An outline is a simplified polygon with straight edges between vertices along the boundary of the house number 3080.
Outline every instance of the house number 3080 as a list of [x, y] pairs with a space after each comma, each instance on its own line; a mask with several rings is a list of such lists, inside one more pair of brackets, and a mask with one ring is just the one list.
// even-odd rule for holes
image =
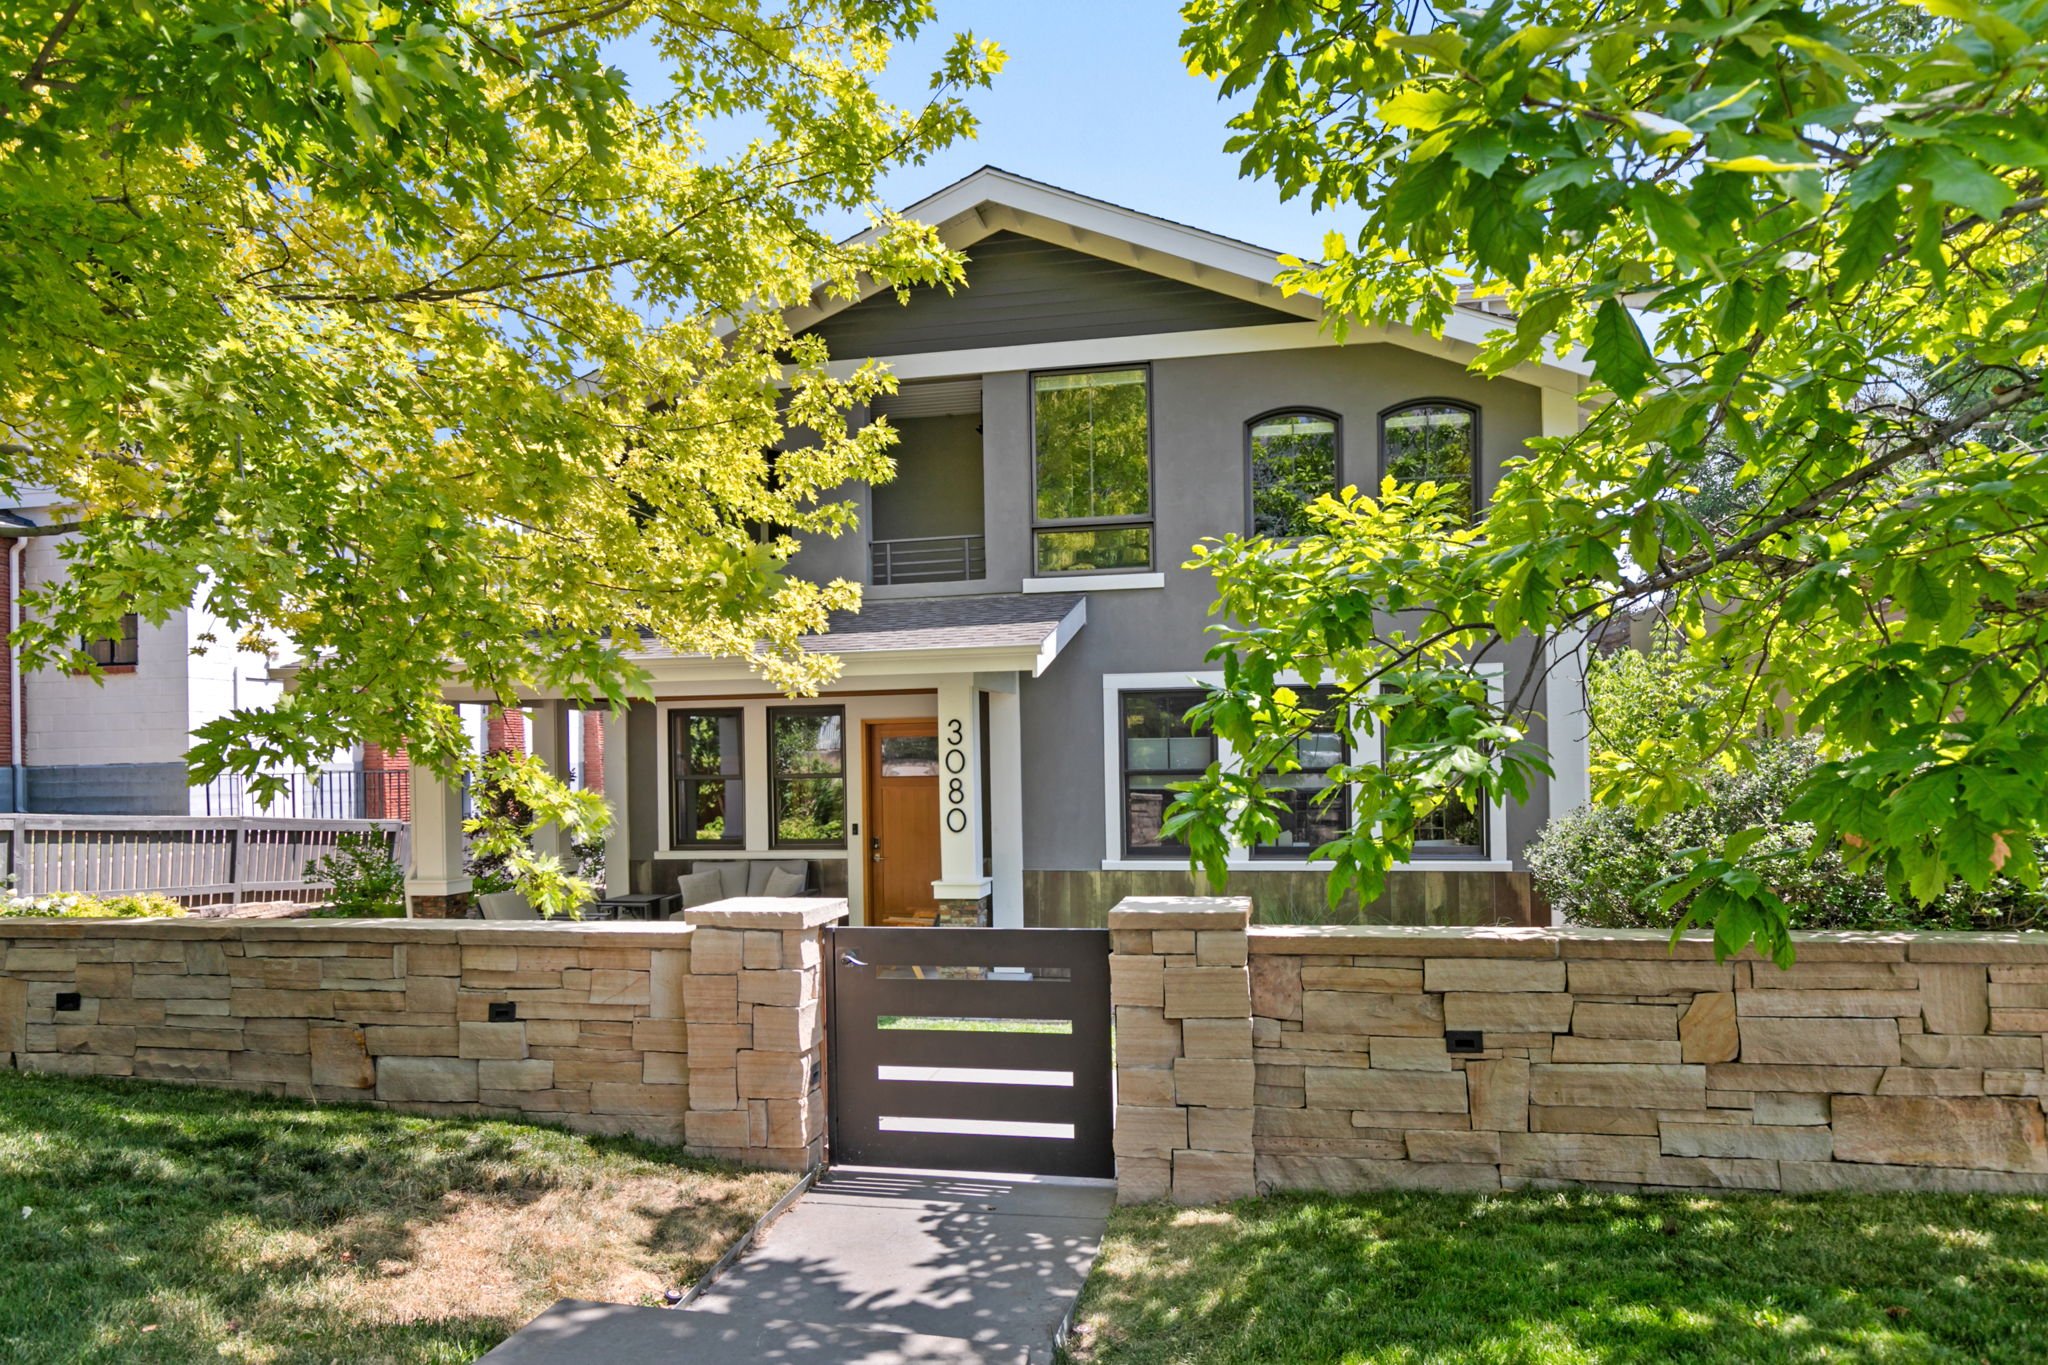
[[948, 831], [957, 834], [965, 832], [968, 822], [964, 808], [965, 794], [963, 778], [956, 775], [964, 772], [966, 760], [962, 744], [964, 729], [960, 718], [950, 718], [946, 723], [948, 732], [942, 762], [947, 774], [957, 774], [949, 778], [946, 787], [946, 802], [945, 825]]

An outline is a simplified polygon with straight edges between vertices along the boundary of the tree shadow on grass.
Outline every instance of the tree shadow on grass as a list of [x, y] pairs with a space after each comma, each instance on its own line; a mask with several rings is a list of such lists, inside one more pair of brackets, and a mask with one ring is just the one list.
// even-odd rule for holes
[[1109, 1365], [1270, 1360], [1317, 1362], [1678, 1360], [1716, 1362], [1841, 1360], [2048, 1361], [2041, 1306], [2048, 1303], [2048, 1200], [2015, 1197], [1874, 1195], [1808, 1197], [1603, 1194], [1577, 1191], [1473, 1197], [1396, 1194], [1347, 1198], [1284, 1195], [1218, 1210], [1135, 1209], [1120, 1213], [1085, 1304], [1077, 1358]]
[[[600, 1201], [651, 1236], [623, 1238], [616, 1259], [649, 1266], [650, 1283], [706, 1263], [773, 1198], [781, 1183], [633, 1138], [589, 1136], [491, 1120], [428, 1120], [363, 1106], [310, 1104], [238, 1092], [0, 1072], [0, 1266], [0, 1357], [12, 1365], [109, 1360], [450, 1361], [474, 1359], [558, 1292], [545, 1276], [610, 1271], [611, 1266], [554, 1266], [547, 1246], [464, 1246], [532, 1227], [534, 1205], [548, 1204], [560, 1229], [580, 1207]], [[450, 1294], [393, 1294], [393, 1280], [424, 1264], [445, 1276], [452, 1260], [482, 1286], [474, 1303]], [[695, 1239], [686, 1230], [693, 1215], [716, 1228]]]

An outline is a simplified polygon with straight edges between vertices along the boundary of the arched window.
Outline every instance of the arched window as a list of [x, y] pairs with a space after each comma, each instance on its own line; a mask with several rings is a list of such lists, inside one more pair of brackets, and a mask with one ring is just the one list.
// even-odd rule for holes
[[1335, 492], [1338, 486], [1338, 420], [1334, 415], [1312, 410], [1295, 410], [1267, 414], [1246, 424], [1251, 534], [1279, 538], [1303, 537], [1313, 530], [1306, 513], [1307, 506], [1321, 495]]
[[1412, 485], [1431, 482], [1440, 486], [1453, 485], [1463, 487], [1468, 515], [1477, 513], [1477, 412], [1466, 405], [1430, 398], [1383, 411], [1380, 418], [1380, 443], [1381, 477]]

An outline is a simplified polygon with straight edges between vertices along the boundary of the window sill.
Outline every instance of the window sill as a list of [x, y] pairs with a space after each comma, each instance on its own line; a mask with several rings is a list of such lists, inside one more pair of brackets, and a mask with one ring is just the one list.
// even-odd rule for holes
[[724, 847], [703, 849], [667, 847], [655, 850], [652, 856], [657, 859], [687, 859], [707, 861], [726, 861], [773, 860], [798, 856], [829, 861], [844, 861], [849, 859], [850, 853], [843, 847], [833, 847], [772, 849], [739, 849]]
[[1084, 591], [1103, 591], [1161, 589], [1165, 584], [1165, 575], [1160, 572], [1146, 573], [1126, 573], [1026, 578], [1022, 580], [1022, 592], [1027, 593], [1054, 593]]
[[[1462, 859], [1416, 860], [1390, 867], [1392, 873], [1434, 871], [1469, 872], [1505, 872], [1513, 870], [1513, 863], [1504, 860]], [[1232, 858], [1226, 864], [1227, 871], [1234, 872], [1281, 871], [1332, 871], [1331, 862], [1275, 858]], [[1100, 865], [1102, 871], [1135, 871], [1165, 868], [1189, 869], [1185, 858], [1133, 859], [1104, 859]]]

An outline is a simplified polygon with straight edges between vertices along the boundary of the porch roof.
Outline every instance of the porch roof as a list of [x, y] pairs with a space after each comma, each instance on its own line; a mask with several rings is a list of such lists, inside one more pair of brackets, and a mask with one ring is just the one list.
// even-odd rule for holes
[[[857, 612], [832, 612], [826, 633], [801, 637], [806, 651], [838, 655], [844, 663], [842, 677], [916, 671], [1027, 671], [1035, 677], [1047, 668], [1086, 620], [1086, 597], [1079, 593], [1002, 593], [997, 594], [872, 601]], [[658, 677], [747, 671], [743, 661], [674, 654], [657, 646], [636, 656]]]

